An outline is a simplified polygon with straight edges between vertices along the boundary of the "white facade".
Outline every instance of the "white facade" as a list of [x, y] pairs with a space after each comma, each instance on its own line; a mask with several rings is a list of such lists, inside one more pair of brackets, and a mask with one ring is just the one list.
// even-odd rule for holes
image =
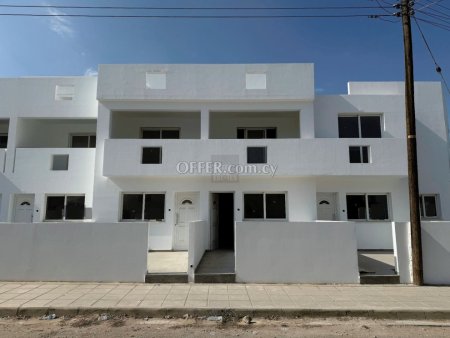
[[[251, 232], [226, 228], [231, 234], [223, 235], [215, 206], [220, 204], [220, 194], [232, 193], [232, 201], [224, 204], [236, 225], [244, 227], [247, 221], [256, 221], [276, 227], [277, 222], [353, 221], [346, 231], [354, 229], [357, 249], [393, 249], [391, 223], [409, 221], [403, 83], [349, 83], [347, 95], [319, 96], [314, 95], [314, 70], [311, 64], [196, 65], [100, 65], [98, 78], [80, 77], [0, 79], [0, 135], [7, 135], [6, 149], [0, 149], [0, 222], [44, 222], [88, 222], [128, 224], [131, 220], [148, 222], [148, 250], [187, 250], [189, 245], [188, 222], [200, 220], [209, 233], [202, 235], [202, 248], [215, 249], [221, 246], [221, 236], [232, 236], [234, 244], [251, 243]], [[418, 83], [416, 87], [416, 109], [420, 191], [428, 208], [423, 217], [431, 220], [450, 220], [450, 174], [448, 148], [447, 115], [440, 83]], [[215, 163], [247, 166], [249, 147], [263, 148], [264, 156], [245, 170], [258, 170], [237, 175], [211, 173]], [[339, 137], [340, 117], [358, 117], [359, 137]], [[350, 163], [349, 147], [367, 147], [367, 163]], [[365, 116], [373, 116], [379, 125], [380, 136], [364, 137]], [[84, 213], [79, 217], [79, 204], [72, 212], [68, 196], [84, 197]], [[142, 164], [146, 147], [152, 153], [150, 162], [159, 155], [160, 163]], [[86, 146], [74, 147], [74, 136], [81, 136]], [[346, 205], [352, 199], [366, 203], [364, 207]], [[238, 232], [246, 235], [248, 239], [234, 237]], [[171, 134], [170, 139], [163, 138], [163, 133]], [[246, 266], [244, 260], [235, 266]], [[48, 208], [54, 202], [57, 209]], [[50, 200], [51, 196], [64, 198]]]

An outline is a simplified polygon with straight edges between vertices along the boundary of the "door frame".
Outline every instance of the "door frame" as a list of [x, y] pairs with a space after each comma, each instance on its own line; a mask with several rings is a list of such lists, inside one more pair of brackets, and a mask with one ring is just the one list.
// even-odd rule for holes
[[17, 194], [14, 194], [12, 200], [13, 200], [12, 205], [12, 211], [11, 220], [13, 223], [17, 223], [16, 220], [16, 209], [19, 198], [30, 197], [31, 197], [32, 202], [31, 207], [31, 224], [34, 220], [34, 216], [35, 200], [35, 194], [31, 193], [21, 193]]
[[[212, 214], [213, 206], [213, 194], [232, 194], [233, 196], [233, 227], [236, 220], [236, 214], [235, 210], [236, 202], [236, 192], [235, 190], [229, 191], [224, 190], [220, 190], [218, 191], [210, 191], [209, 194], [209, 207], [208, 212], [209, 216], [210, 232], [209, 250], [217, 250], [218, 246], [218, 242], [216, 248], [214, 248], [213, 243], [214, 243], [213, 234], [213, 212]], [[236, 233], [236, 229], [234, 229], [233, 234], [234, 239], [235, 239]]]
[[183, 194], [191, 194], [196, 195], [197, 209], [197, 218], [200, 218], [200, 191], [179, 191], [174, 193], [174, 210], [172, 224], [173, 224], [172, 241], [172, 250], [177, 251], [185, 251], [189, 249], [184, 250], [176, 249], [175, 250], [176, 244], [175, 246], [176, 237], [175, 235], [178, 216], [177, 217], [178, 212], [178, 208], [179, 196]]

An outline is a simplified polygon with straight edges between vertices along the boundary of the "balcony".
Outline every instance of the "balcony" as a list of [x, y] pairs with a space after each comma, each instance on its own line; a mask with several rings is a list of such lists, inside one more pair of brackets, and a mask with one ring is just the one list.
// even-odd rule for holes
[[[383, 139], [239, 139], [177, 140], [123, 139], [107, 139], [105, 145], [103, 175], [109, 177], [181, 176], [210, 176], [211, 172], [196, 170], [180, 175], [176, 165], [181, 162], [222, 162], [237, 164], [247, 164], [247, 147], [267, 147], [267, 164], [277, 167], [275, 176], [338, 176], [342, 175], [379, 176], [406, 176], [407, 172], [406, 151], [406, 143], [404, 139], [385, 138]], [[350, 145], [366, 145], [370, 147], [371, 163], [359, 164], [349, 163], [349, 149]], [[161, 147], [162, 153], [161, 164], [141, 164], [142, 147]], [[243, 173], [240, 175], [268, 175], [260, 173]], [[262, 169], [262, 164], [256, 164], [257, 169]]]

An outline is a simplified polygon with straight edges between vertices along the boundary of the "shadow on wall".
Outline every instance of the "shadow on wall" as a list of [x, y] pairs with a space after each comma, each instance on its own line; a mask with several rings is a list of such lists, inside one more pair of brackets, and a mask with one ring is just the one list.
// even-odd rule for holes
[[450, 285], [450, 222], [423, 222], [422, 227], [422, 237], [424, 284], [445, 285]]

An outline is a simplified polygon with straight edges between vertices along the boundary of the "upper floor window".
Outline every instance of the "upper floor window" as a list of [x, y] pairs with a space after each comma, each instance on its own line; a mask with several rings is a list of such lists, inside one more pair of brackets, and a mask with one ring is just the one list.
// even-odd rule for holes
[[386, 194], [350, 194], [346, 196], [347, 208], [347, 218], [350, 220], [389, 220], [388, 195]]
[[246, 76], [246, 89], [266, 89], [266, 74], [264, 73], [247, 73]]
[[143, 128], [141, 132], [142, 138], [145, 139], [179, 139], [180, 137], [180, 129], [178, 128]]
[[7, 148], [8, 136], [8, 134], [0, 134], [0, 148]]
[[57, 85], [55, 89], [55, 100], [59, 101], [64, 100], [73, 100], [73, 99], [75, 95], [75, 89], [73, 85]]
[[434, 194], [424, 194], [420, 196], [419, 204], [420, 208], [420, 214], [422, 218], [438, 218], [438, 196]]
[[96, 135], [91, 134], [79, 135], [73, 134], [75, 135], [71, 135], [70, 147], [74, 148], [95, 148], [96, 146]]
[[267, 148], [265, 147], [247, 147], [247, 163], [252, 164], [262, 164], [267, 163]]
[[265, 127], [263, 128], [237, 128], [237, 138], [240, 139], [258, 139], [273, 138], [277, 138], [277, 129], [274, 127]]
[[47, 196], [46, 207], [46, 211], [45, 220], [80, 220], [84, 219], [85, 213], [85, 195], [57, 195], [55, 196]]
[[69, 166], [69, 155], [67, 154], [59, 154], [57, 155], [52, 155], [52, 159], [51, 170], [58, 171], [67, 171]]
[[161, 72], [147, 72], [146, 75], [146, 87], [150, 89], [158, 89], [162, 90], [166, 89], [166, 74]]
[[338, 118], [339, 138], [381, 138], [381, 115], [349, 115], [347, 116], [339, 116]]
[[162, 162], [162, 148], [160, 147], [143, 147], [142, 150], [142, 154], [141, 163], [144, 164], [161, 164]]
[[369, 163], [370, 161], [370, 150], [369, 146], [349, 146], [349, 159], [350, 163]]

